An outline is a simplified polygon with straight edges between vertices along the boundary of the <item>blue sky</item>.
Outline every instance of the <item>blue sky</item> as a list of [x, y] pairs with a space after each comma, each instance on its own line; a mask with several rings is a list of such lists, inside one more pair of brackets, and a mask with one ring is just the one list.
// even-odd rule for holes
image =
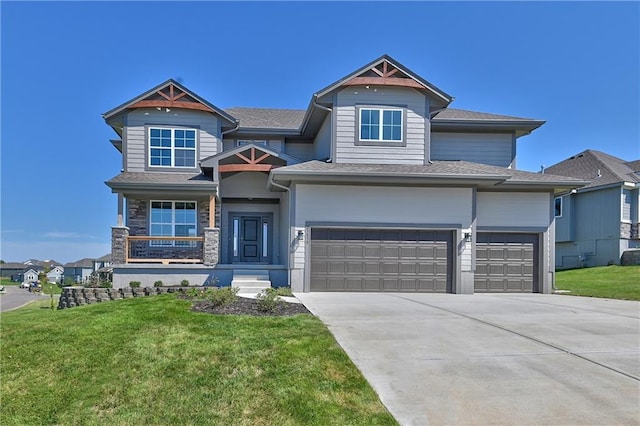
[[534, 2], [530, 3], [502, 2], [315, 3], [123, 2], [2, 2], [1, 7], [1, 259], [18, 262], [31, 257], [69, 262], [85, 257], [98, 257], [110, 251], [110, 227], [116, 223], [116, 198], [103, 183], [120, 172], [120, 155], [108, 141], [117, 135], [102, 121], [101, 114], [171, 77], [221, 108], [240, 106], [304, 109], [316, 91], [385, 53], [456, 98], [451, 107], [547, 120], [547, 124], [518, 142], [518, 169], [536, 171], [591, 147], [630, 160], [640, 158], [640, 2]]

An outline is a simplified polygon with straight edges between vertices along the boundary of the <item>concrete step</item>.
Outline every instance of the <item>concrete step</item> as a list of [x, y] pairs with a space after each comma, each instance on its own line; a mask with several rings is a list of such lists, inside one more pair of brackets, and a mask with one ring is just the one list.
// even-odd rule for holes
[[233, 277], [231, 284], [233, 288], [238, 288], [238, 294], [243, 295], [256, 295], [265, 289], [271, 287], [271, 283], [269, 278], [269, 274], [267, 270], [247, 270], [237, 269], [239, 270], [234, 270]]

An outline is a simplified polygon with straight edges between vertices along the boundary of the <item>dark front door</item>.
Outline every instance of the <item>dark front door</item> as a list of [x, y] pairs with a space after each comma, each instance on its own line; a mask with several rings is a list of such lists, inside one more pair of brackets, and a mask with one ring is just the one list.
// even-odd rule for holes
[[271, 256], [270, 250], [271, 232], [271, 224], [270, 215], [263, 215], [259, 214], [251, 215], [245, 215], [233, 214], [231, 217], [231, 255], [233, 263], [268, 263]]

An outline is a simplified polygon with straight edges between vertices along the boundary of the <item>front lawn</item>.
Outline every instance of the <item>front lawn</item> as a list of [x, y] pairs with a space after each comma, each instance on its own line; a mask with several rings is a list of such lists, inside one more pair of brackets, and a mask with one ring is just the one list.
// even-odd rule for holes
[[192, 312], [188, 301], [176, 299], [172, 294], [109, 302], [53, 312], [36, 305], [3, 314], [1, 318], [2, 334], [0, 385], [2, 400], [0, 415], [3, 425], [78, 424], [135, 424], [303, 425], [396, 424], [377, 396], [322, 323], [310, 314], [285, 317], [220, 316]]
[[569, 290], [571, 295], [585, 296], [615, 299], [640, 300], [640, 266], [608, 266], [604, 267], [598, 267], [559, 271], [556, 274], [556, 288], [559, 290]]

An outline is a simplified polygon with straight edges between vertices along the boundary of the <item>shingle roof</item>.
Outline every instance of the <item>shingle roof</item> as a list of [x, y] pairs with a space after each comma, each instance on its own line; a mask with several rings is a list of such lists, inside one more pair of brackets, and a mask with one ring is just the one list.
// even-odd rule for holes
[[23, 263], [15, 262], [5, 262], [7, 263], [0, 264], [0, 270], [7, 270], [11, 269], [18, 270], [23, 270], [27, 268], [28, 266]]
[[[584, 188], [589, 188], [624, 182], [640, 182], [640, 176], [634, 173], [634, 168], [630, 167], [624, 160], [596, 150], [586, 150], [578, 154], [551, 166], [545, 169], [545, 173], [550, 173], [558, 175], [569, 176], [590, 181], [590, 183]], [[640, 162], [639, 160], [630, 163]]]
[[118, 187], [124, 185], [138, 185], [142, 186], [147, 185], [183, 185], [200, 187], [215, 186], [211, 179], [204, 175], [199, 173], [176, 173], [154, 172], [123, 172], [106, 182], [109, 187]]
[[241, 128], [283, 129], [298, 130], [302, 123], [306, 110], [286, 109], [251, 108], [239, 107], [235, 107], [224, 110], [226, 112], [239, 120]]
[[554, 185], [558, 184], [582, 186], [582, 180], [574, 178], [547, 174], [534, 173], [463, 161], [435, 161], [427, 165], [364, 164], [356, 164], [330, 163], [314, 160], [276, 169], [272, 172], [276, 175], [312, 173], [378, 175], [382, 176], [395, 175], [399, 177], [410, 176], [463, 178], [479, 178], [504, 180], [508, 184], [533, 184]]
[[75, 262], [71, 262], [64, 265], [65, 268], [81, 268], [92, 269], [93, 267], [93, 259], [88, 258], [84, 258]]
[[433, 121], [452, 120], [462, 120], [460, 121], [470, 120], [479, 121], [477, 120], [498, 121], [538, 121], [537, 119], [525, 118], [494, 114], [460, 109], [450, 108], [446, 108], [433, 117]]
[[[299, 130], [307, 110], [285, 109], [251, 108], [235, 107], [224, 110], [229, 114], [239, 119], [241, 128], [287, 129], [290, 130]], [[433, 121], [458, 121], [462, 122], [466, 121], [517, 122], [534, 122], [540, 120], [473, 111], [451, 108], [447, 108], [434, 116]]]
[[109, 253], [99, 258], [95, 259], [95, 261], [102, 262], [110, 262], [111, 260], [111, 253]]

